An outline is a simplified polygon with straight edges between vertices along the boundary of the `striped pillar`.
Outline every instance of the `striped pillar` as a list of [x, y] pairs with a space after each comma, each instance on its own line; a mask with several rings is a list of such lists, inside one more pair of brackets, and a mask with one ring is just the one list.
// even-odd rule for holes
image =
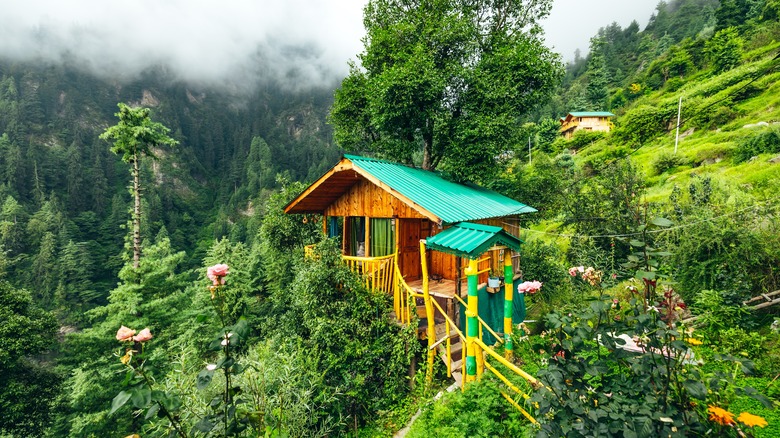
[[468, 298], [466, 314], [467, 320], [466, 344], [467, 352], [465, 367], [466, 372], [465, 381], [468, 382], [476, 380], [477, 372], [477, 361], [476, 363], [477, 346], [474, 340], [479, 336], [478, 311], [478, 296], [477, 292], [478, 280], [478, 269], [476, 260], [469, 260], [469, 264], [465, 271], [467, 276]]
[[504, 313], [504, 346], [507, 358], [513, 356], [513, 343], [511, 338], [513, 327], [513, 322], [512, 318], [513, 314], [513, 295], [514, 291], [513, 272], [511, 252], [508, 248], [504, 252], [504, 272], [505, 290]]

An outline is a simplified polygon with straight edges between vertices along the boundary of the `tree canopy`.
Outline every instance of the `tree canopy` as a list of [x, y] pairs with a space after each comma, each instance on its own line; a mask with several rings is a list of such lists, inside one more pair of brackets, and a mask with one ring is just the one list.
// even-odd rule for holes
[[421, 162], [423, 168], [433, 170], [441, 165], [459, 180], [491, 175], [495, 157], [512, 148], [519, 127], [518, 118], [538, 103], [545, 100], [561, 78], [562, 68], [559, 56], [544, 46], [538, 21], [549, 13], [552, 1], [548, 0], [502, 0], [498, 1], [432, 0], [399, 1], [395, 0], [370, 0], [364, 11], [365, 49], [336, 93], [330, 119], [335, 128], [334, 137], [341, 146], [350, 150], [371, 152], [405, 162]]

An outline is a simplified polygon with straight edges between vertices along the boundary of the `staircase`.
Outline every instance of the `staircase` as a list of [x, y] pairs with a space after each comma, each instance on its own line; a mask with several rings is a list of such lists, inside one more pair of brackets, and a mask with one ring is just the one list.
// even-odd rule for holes
[[435, 329], [437, 342], [435, 347], [439, 357], [447, 367], [449, 361], [451, 375], [459, 388], [461, 384], [463, 372], [464, 353], [463, 349], [464, 345], [460, 337], [454, 330], [451, 330], [449, 337], [450, 347], [450, 356], [447, 355], [447, 344], [446, 323], [440, 323], [435, 326]]

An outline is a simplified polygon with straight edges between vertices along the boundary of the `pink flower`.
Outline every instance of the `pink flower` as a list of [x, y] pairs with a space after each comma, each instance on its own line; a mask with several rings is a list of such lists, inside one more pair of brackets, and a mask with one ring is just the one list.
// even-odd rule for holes
[[224, 277], [229, 273], [229, 269], [228, 265], [224, 264], [217, 264], [212, 266], [207, 269], [207, 274], [208, 278], [212, 281], [214, 286], [224, 285], [225, 283]]
[[128, 341], [132, 340], [136, 332], [136, 330], [131, 329], [123, 325], [122, 325], [118, 331], [117, 330], [116, 339], [121, 342]]
[[144, 342], [149, 340], [153, 337], [148, 327], [143, 329], [137, 335], [133, 337], [133, 340], [137, 342]]
[[542, 288], [542, 283], [538, 281], [527, 281], [518, 285], [518, 293], [525, 293], [534, 294]]
[[577, 276], [577, 267], [570, 267], [568, 271], [569, 275], [573, 277]]

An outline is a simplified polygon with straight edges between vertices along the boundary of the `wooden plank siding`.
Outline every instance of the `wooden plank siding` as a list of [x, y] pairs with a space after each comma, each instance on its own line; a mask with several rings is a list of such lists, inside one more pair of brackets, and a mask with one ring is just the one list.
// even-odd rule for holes
[[375, 218], [412, 218], [421, 219], [426, 217], [415, 210], [383, 189], [362, 178], [350, 190], [327, 207], [324, 212], [324, 216], [359, 216]]

